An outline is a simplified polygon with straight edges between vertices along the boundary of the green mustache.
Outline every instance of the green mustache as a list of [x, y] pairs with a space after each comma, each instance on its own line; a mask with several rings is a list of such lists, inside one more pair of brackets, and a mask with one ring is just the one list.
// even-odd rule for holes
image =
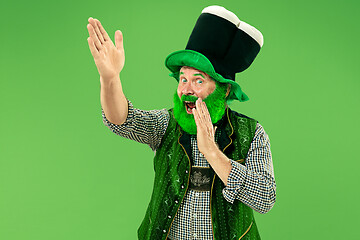
[[183, 102], [187, 101], [192, 102], [196, 102], [198, 98], [198, 97], [191, 95], [182, 95], [181, 100]]

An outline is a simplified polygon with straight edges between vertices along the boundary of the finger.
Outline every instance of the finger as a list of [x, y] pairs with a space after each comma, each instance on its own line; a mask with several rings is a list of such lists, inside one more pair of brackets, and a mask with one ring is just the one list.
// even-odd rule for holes
[[192, 114], [193, 114], [196, 125], [198, 125], [198, 120], [199, 122], [198, 115], [196, 109], [197, 108], [193, 108], [192, 110]]
[[201, 102], [201, 98], [198, 98], [196, 102], [196, 110], [198, 114], [199, 119], [202, 123], [204, 120], [202, 108]]
[[89, 34], [93, 41], [97, 49], [97, 50], [101, 50], [102, 49], [102, 45], [96, 34], [94, 30], [94, 27], [90, 24], [87, 25], [87, 26]]
[[214, 130], [210, 115], [207, 108], [206, 103], [204, 101], [200, 100], [200, 108], [202, 112], [201, 112], [204, 124], [211, 138], [212, 137], [214, 136]]
[[91, 37], [89, 37], [87, 38], [89, 47], [92, 55], [93, 55], [94, 59], [97, 58], [99, 53], [98, 50], [97, 50], [95, 45], [94, 42]]
[[192, 112], [194, 116], [195, 122], [198, 130], [199, 129], [200, 129], [202, 125], [201, 124], [199, 117], [198, 111], [194, 108], [193, 107]]
[[123, 45], [123, 35], [121, 31], [119, 30], [118, 29], [115, 33], [115, 43], [116, 47], [118, 50], [122, 50], [122, 51], [124, 50]]
[[100, 36], [100, 30], [98, 30], [98, 28], [97, 24], [96, 19], [95, 19], [91, 17], [88, 19], [89, 24], [91, 24], [97, 37], [100, 39], [98, 40], [101, 40], [99, 34]]
[[104, 43], [104, 38], [100, 31], [98, 24], [98, 20], [96, 19], [92, 19], [93, 24], [92, 24], [96, 33], [96, 34], [98, 37], [101, 43]]
[[203, 125], [207, 127], [212, 127], [212, 124], [210, 116], [207, 110], [206, 105], [201, 98], [199, 101], [199, 106], [197, 106], [199, 110], [199, 114], [202, 122], [203, 122]]
[[205, 102], [203, 102], [203, 107], [204, 115], [206, 116], [206, 120], [212, 124], [212, 122], [211, 117]]
[[204, 120], [206, 120], [206, 108], [205, 110], [206, 106], [203, 100], [201, 98], [200, 100], [200, 106], [201, 112], [203, 116]]
[[104, 41], [111, 41], [111, 40], [107, 33], [103, 27], [100, 21], [96, 19], [96, 22], [99, 29], [103, 37]]

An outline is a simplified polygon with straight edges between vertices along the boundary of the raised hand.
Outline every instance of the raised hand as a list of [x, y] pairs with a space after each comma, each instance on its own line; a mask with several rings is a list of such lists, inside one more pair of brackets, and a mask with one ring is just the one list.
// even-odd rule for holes
[[200, 152], [204, 155], [206, 155], [211, 152], [215, 150], [219, 150], [215, 142], [215, 129], [211, 121], [211, 118], [205, 103], [201, 98], [198, 98], [196, 102], [196, 108], [191, 109], [194, 116], [195, 122], [197, 126], [197, 138], [198, 148]]
[[118, 76], [123, 68], [124, 67], [125, 57], [123, 45], [123, 36], [120, 30], [115, 31], [115, 46], [105, 30], [102, 26], [99, 20], [90, 17], [88, 20], [89, 23], [87, 27], [89, 33], [88, 42], [91, 53], [93, 57], [99, 73], [102, 79], [106, 81]]
[[196, 102], [196, 108], [191, 109], [194, 116], [197, 127], [197, 136], [198, 150], [202, 153], [217, 175], [223, 182], [227, 187], [227, 180], [232, 168], [231, 161], [224, 153], [220, 151], [215, 141], [215, 135], [216, 127], [213, 126], [210, 115], [206, 106], [205, 101], [204, 103], [200, 97]]

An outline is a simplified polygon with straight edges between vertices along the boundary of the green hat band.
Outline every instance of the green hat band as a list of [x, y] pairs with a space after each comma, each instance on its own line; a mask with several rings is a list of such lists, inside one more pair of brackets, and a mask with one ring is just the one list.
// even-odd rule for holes
[[179, 82], [179, 72], [182, 66], [186, 66], [195, 68], [201, 71], [206, 73], [214, 80], [221, 83], [227, 83], [231, 84], [231, 88], [230, 93], [228, 97], [229, 100], [238, 100], [242, 102], [249, 100], [248, 96], [242, 91], [240, 85], [233, 80], [229, 79], [226, 79], [216, 72], [213, 66], [208, 58], [202, 54], [198, 52], [191, 50], [182, 50], [171, 53], [166, 59], [165, 62], [166, 67], [172, 72], [170, 76], [174, 77]]

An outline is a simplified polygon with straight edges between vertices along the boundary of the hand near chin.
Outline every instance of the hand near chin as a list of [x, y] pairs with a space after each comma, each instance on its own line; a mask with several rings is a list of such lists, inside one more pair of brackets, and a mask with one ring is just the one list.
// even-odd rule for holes
[[200, 97], [196, 102], [196, 108], [192, 109], [192, 110], [197, 128], [197, 138], [198, 148], [201, 153], [205, 156], [216, 150], [218, 150], [218, 148], [215, 142], [215, 129], [211, 121], [211, 118], [207, 108], [205, 102], [204, 103]]

